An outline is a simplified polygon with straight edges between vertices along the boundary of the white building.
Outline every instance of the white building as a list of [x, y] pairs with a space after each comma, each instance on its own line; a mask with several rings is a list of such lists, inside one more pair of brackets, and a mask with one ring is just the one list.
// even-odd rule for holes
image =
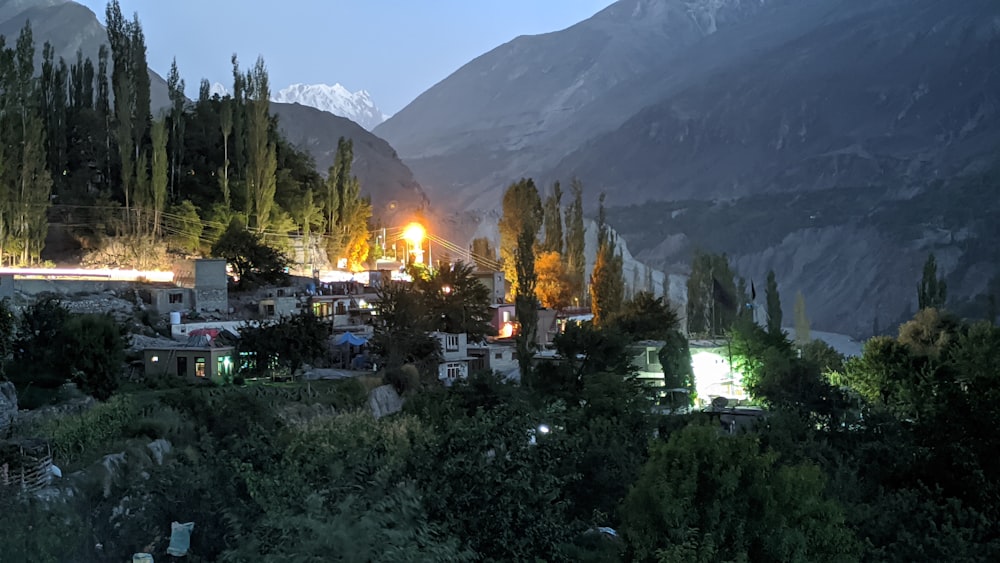
[[439, 340], [442, 354], [442, 360], [438, 367], [438, 378], [448, 387], [457, 380], [467, 378], [469, 374], [469, 362], [475, 359], [469, 355], [467, 333], [449, 333], [435, 332], [430, 334]]

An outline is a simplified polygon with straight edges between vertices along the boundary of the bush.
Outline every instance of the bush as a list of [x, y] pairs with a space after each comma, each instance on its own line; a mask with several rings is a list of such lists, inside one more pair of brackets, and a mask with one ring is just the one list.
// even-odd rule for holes
[[387, 369], [383, 376], [383, 380], [384, 384], [390, 385], [395, 389], [398, 394], [403, 395], [414, 391], [420, 388], [421, 380], [419, 370], [412, 364], [407, 364], [402, 366]]
[[97, 405], [84, 413], [55, 419], [43, 426], [42, 433], [51, 439], [54, 458], [72, 463], [81, 460], [86, 454], [98, 451], [103, 454], [109, 445], [121, 439], [126, 429], [134, 425], [143, 413], [139, 403], [129, 396], [117, 396], [104, 403]]

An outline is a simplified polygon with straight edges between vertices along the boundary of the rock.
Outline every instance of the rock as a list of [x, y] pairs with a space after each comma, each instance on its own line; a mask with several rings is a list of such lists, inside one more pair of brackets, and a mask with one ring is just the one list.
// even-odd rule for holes
[[375, 418], [379, 419], [386, 416], [400, 412], [403, 406], [403, 400], [393, 387], [389, 385], [383, 385], [372, 390], [369, 396], [369, 405]]
[[13, 383], [8, 381], [0, 382], [0, 437], [5, 437], [14, 423], [17, 416], [18, 410], [17, 394]]

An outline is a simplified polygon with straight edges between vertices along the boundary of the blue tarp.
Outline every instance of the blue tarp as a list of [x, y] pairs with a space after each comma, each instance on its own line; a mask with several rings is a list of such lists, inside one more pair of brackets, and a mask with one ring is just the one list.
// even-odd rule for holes
[[367, 344], [368, 340], [366, 338], [360, 337], [348, 332], [340, 335], [334, 341], [334, 345], [343, 345], [347, 344], [355, 346], [361, 346]]

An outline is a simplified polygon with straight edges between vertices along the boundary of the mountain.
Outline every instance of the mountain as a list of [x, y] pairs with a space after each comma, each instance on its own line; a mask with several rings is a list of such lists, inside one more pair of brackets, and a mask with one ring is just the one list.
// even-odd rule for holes
[[329, 112], [335, 115], [348, 118], [368, 130], [372, 130], [385, 120], [385, 116], [376, 106], [367, 91], [361, 90], [352, 93], [338, 83], [333, 85], [319, 84], [293, 84], [277, 92], [271, 99], [276, 102], [292, 104], [296, 103]]
[[219, 82], [216, 82], [211, 84], [209, 91], [210, 97], [218, 95], [220, 97], [224, 97], [231, 94], [226, 86]]
[[[27, 21], [31, 22], [37, 55], [36, 64], [40, 64], [42, 47], [46, 40], [52, 44], [56, 60], [61, 56], [69, 64], [75, 63], [78, 50], [96, 64], [99, 46], [107, 43], [106, 30], [92, 11], [83, 5], [66, 0], [0, 0], [0, 34], [7, 38], [8, 46], [14, 42]], [[169, 106], [166, 84], [162, 77], [150, 70], [151, 90], [151, 104], [153, 108], [163, 108]]]
[[956, 305], [989, 290], [998, 273], [1000, 232], [995, 226], [1000, 204], [994, 198], [1000, 140], [1000, 75], [993, 70], [1000, 57], [1000, 5], [991, 0], [868, 0], [621, 0], [587, 20], [560, 32], [516, 39], [466, 64], [374, 130], [394, 145], [436, 202], [450, 202], [458, 211], [495, 208], [507, 183], [527, 174], [542, 183], [579, 176], [595, 198], [598, 190], [608, 192], [608, 221], [627, 239], [635, 257], [672, 272], [683, 272], [695, 248], [729, 253], [743, 275], [759, 281], [774, 268], [789, 312], [796, 291], [803, 291], [817, 327], [863, 336], [878, 318], [883, 327], [903, 317], [915, 304], [914, 287], [927, 252], [936, 252]]
[[410, 213], [427, 204], [427, 199], [421, 186], [415, 181], [411, 171], [398, 158], [395, 151], [387, 142], [371, 133], [355, 122], [328, 112], [299, 104], [288, 104], [271, 102], [271, 110], [278, 118], [278, 126], [287, 139], [296, 146], [312, 155], [320, 172], [325, 174], [333, 164], [339, 137], [353, 140], [354, 159], [351, 170], [361, 181], [363, 193], [371, 196], [375, 215], [384, 221], [390, 221], [398, 215], [407, 221]]

